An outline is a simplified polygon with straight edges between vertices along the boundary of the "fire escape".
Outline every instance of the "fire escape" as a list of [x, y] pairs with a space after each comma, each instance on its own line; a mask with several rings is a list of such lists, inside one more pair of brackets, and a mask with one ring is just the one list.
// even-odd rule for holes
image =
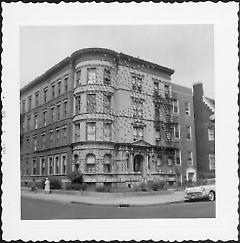
[[163, 135], [165, 139], [165, 143], [164, 145], [159, 142], [158, 146], [159, 145], [161, 145], [170, 150], [174, 150], [178, 149], [179, 146], [177, 142], [173, 141], [173, 136], [174, 124], [176, 123], [176, 119], [172, 114], [172, 103], [174, 99], [175, 98], [173, 93], [171, 92], [166, 92], [158, 90], [156, 90], [155, 89], [153, 98], [155, 105], [155, 122], [154, 120], [156, 132], [157, 131], [159, 131], [161, 135]]

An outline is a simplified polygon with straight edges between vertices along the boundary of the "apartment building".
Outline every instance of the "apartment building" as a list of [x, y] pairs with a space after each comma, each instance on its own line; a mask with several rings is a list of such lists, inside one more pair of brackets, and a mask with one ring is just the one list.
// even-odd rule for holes
[[[192, 93], [190, 89], [171, 83], [171, 76], [174, 72], [173, 70], [144, 60], [110, 50], [99, 48], [90, 48], [77, 51], [41, 76], [33, 81], [21, 90], [21, 165], [22, 180], [27, 180], [33, 177], [42, 178], [47, 175], [58, 177], [62, 180], [66, 180], [68, 173], [74, 170], [80, 170], [84, 175], [84, 180], [88, 185], [103, 184], [114, 187], [124, 186], [129, 187], [141, 181], [152, 179], [164, 179], [171, 184], [188, 180], [196, 180], [196, 167], [195, 134]], [[38, 98], [38, 106], [33, 105]]]
[[215, 177], [215, 101], [205, 96], [204, 97], [203, 84], [200, 82], [193, 84], [193, 100], [195, 116], [195, 125], [197, 160], [198, 161], [197, 168], [199, 177], [204, 178]]

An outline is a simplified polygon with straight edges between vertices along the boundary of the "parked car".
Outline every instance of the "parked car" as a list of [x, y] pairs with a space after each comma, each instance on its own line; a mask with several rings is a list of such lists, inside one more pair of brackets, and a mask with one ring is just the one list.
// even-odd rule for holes
[[216, 197], [215, 184], [215, 179], [206, 179], [202, 181], [197, 186], [189, 187], [185, 189], [185, 194], [184, 196], [187, 201], [193, 200], [206, 198], [207, 199], [210, 201], [214, 201]]

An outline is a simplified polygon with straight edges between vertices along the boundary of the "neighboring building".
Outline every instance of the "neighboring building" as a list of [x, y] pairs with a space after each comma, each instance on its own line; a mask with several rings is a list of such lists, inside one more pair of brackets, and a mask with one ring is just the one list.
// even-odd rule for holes
[[47, 175], [52, 175], [65, 181], [67, 173], [79, 169], [84, 175], [84, 181], [91, 186], [97, 183], [103, 183], [108, 186], [130, 186], [140, 181], [148, 179], [164, 179], [171, 184], [177, 181], [196, 180], [196, 159], [192, 93], [190, 89], [171, 83], [171, 75], [175, 72], [168, 68], [133, 57], [106, 49], [98, 48], [90, 48], [77, 51], [23, 88], [21, 94], [21, 172], [23, 181], [29, 180], [34, 176], [40, 179]]
[[202, 178], [215, 177], [215, 100], [211, 99], [204, 96], [203, 87], [203, 83], [197, 83], [193, 85], [193, 99], [195, 118], [195, 124], [196, 144], [197, 164], [198, 176]]

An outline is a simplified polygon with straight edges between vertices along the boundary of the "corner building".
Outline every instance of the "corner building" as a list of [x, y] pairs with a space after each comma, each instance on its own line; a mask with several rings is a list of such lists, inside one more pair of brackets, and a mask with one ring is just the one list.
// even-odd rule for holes
[[[34, 157], [34, 151], [26, 152], [26, 147], [22, 146], [21, 161], [22, 165], [22, 180], [36, 175], [26, 173], [27, 166], [31, 167], [28, 171], [33, 171], [33, 164], [37, 163], [36, 176], [52, 175], [60, 178], [64, 181], [68, 172], [79, 169], [84, 175], [84, 181], [90, 186], [102, 183], [110, 187], [124, 186], [129, 187], [141, 181], [152, 179], [164, 179], [171, 184], [177, 182], [181, 183], [185, 180], [196, 180], [196, 161], [195, 140], [192, 99], [192, 90], [171, 83], [171, 75], [175, 72], [168, 68], [120, 53], [106, 49], [96, 48], [90, 48], [77, 51], [28, 85], [21, 90], [21, 98], [22, 108], [29, 101], [28, 97], [36, 93], [38, 86], [42, 97], [40, 112], [49, 111], [49, 123], [44, 121], [44, 112], [41, 118], [41, 127], [34, 127], [33, 131], [25, 132], [25, 125], [21, 135], [21, 144], [25, 144], [26, 139], [32, 139], [35, 135], [46, 134], [46, 146], [39, 149]], [[44, 104], [46, 86], [50, 96], [54, 89], [58, 90], [58, 81], [67, 80], [68, 91], [56, 98], [50, 98], [48, 106]], [[53, 113], [51, 109], [56, 107], [57, 118], [59, 109], [63, 109], [63, 114], [58, 121], [52, 122], [51, 118]], [[35, 110], [21, 113], [21, 120], [27, 125], [29, 115], [34, 116]], [[41, 173], [43, 167], [42, 158], [46, 161], [44, 173]], [[67, 101], [67, 118], [64, 112], [66, 99]], [[67, 127], [67, 136], [65, 131], [63, 127]], [[59, 135], [56, 133], [56, 129], [60, 130]], [[37, 162], [32, 163], [35, 157]], [[59, 147], [55, 141], [59, 141]], [[67, 157], [61, 157], [65, 153]], [[51, 136], [51, 131], [55, 132]]]

